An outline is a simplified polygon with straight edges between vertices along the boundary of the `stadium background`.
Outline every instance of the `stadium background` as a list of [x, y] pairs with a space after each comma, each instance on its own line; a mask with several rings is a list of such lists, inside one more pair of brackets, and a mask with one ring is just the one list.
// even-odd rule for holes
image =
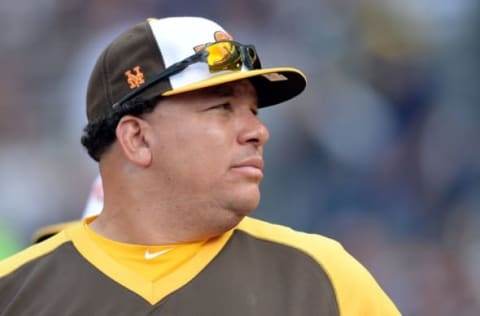
[[238, 41], [256, 44], [264, 66], [289, 65], [302, 68], [310, 79], [304, 94], [292, 102], [260, 112], [271, 131], [271, 140], [266, 149], [266, 178], [262, 186], [263, 200], [255, 216], [335, 238], [371, 270], [405, 315], [477, 315], [480, 308], [480, 154], [478, 143], [480, 115], [479, 101], [480, 7], [475, 0], [299, 0], [186, 1], [140, 0], [135, 1], [55, 0], [18, 1], [2, 2], [0, 15], [0, 258], [28, 245], [33, 230], [41, 226], [79, 217], [96, 174], [96, 167], [80, 146], [79, 139], [85, 121], [84, 100], [86, 81], [95, 60], [103, 46], [126, 26], [150, 16], [201, 15], [219, 21]]

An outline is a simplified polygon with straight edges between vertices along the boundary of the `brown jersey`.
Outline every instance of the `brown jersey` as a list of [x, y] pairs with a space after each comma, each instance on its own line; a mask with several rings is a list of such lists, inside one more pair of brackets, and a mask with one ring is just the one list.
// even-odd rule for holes
[[206, 242], [171, 272], [154, 281], [148, 280], [110, 257], [88, 235], [85, 230], [86, 222], [73, 225], [48, 240], [33, 246], [0, 263], [0, 316], [37, 315], [227, 315], [231, 316], [242, 315], [297, 315], [352, 315], [387, 316], [400, 314], [395, 306], [366, 269], [346, 252], [339, 243], [320, 235], [301, 233], [285, 227], [246, 217], [238, 226], [223, 235]]

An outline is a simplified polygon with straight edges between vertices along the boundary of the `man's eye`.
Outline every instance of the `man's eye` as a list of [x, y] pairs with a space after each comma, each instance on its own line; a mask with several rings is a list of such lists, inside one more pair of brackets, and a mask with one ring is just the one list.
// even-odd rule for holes
[[223, 103], [225, 104], [220, 104], [212, 107], [209, 109], [213, 110], [217, 109], [222, 110], [226, 110], [230, 111], [232, 108], [232, 107], [230, 103]]

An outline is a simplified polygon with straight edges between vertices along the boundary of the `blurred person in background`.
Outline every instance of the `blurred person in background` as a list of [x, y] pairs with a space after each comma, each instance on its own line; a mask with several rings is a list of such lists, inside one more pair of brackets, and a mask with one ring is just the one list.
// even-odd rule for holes
[[304, 73], [294, 68], [262, 68], [254, 46], [237, 43], [221, 26], [207, 19], [183, 17], [147, 20], [132, 27], [115, 39], [101, 54], [91, 75], [87, 97], [88, 122], [82, 142], [93, 159], [98, 161], [103, 184], [103, 208], [100, 215], [90, 217], [0, 263], [0, 304], [4, 315], [98, 314], [130, 315], [134, 314], [267, 315], [399, 315], [398, 310], [368, 271], [335, 241], [320, 235], [308, 234], [248, 217], [260, 201], [259, 185], [263, 177], [263, 148], [269, 137], [269, 132], [257, 115], [259, 109], [289, 100], [302, 92], [306, 84]]
[[[102, 182], [99, 174], [95, 179], [91, 187], [91, 190], [82, 213], [81, 218], [84, 218], [97, 215], [100, 213], [103, 207], [103, 191]], [[32, 237], [32, 243], [38, 243], [46, 239], [51, 237], [61, 231], [72, 225], [77, 223], [79, 221], [77, 220], [67, 222], [63, 222], [45, 226], [35, 231]]]

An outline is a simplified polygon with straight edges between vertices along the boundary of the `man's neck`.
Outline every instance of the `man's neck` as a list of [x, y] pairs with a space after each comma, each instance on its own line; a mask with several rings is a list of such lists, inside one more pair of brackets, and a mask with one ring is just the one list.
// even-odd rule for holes
[[243, 217], [233, 217], [217, 222], [191, 218], [162, 216], [157, 213], [153, 216], [140, 212], [134, 215], [116, 210], [115, 213], [104, 207], [104, 211], [93, 221], [88, 226], [97, 233], [109, 239], [125, 243], [151, 245], [175, 244], [202, 241], [220, 235], [236, 226], [240, 222]]

